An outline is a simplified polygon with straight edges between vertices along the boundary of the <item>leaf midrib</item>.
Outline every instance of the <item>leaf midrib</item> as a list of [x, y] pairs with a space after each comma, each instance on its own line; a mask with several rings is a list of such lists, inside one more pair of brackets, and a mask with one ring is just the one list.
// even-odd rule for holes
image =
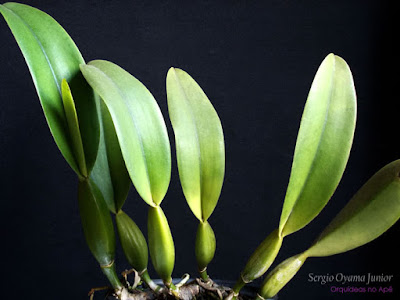
[[200, 192], [200, 196], [199, 194], [200, 200], [200, 208], [201, 218], [203, 221], [203, 214], [202, 187], [202, 170], [201, 153], [201, 149], [199, 136], [197, 123], [196, 121], [194, 112], [190, 103], [187, 99], [188, 99], [188, 97], [176, 73], [176, 70], [174, 70], [174, 76], [178, 85], [178, 87], [180, 91], [184, 96], [185, 101], [188, 105], [191, 118], [195, 128], [196, 144], [198, 151], [199, 155], [198, 156], [199, 168]]
[[2, 6], [19, 19], [31, 33], [34, 38], [39, 46], [47, 62], [53, 77], [55, 83], [57, 87], [59, 93], [61, 98], [61, 89], [60, 85], [57, 80], [57, 76], [56, 75], [53, 67], [45, 50], [45, 49], [37, 36], [29, 24], [21, 17], [15, 12], [11, 9], [7, 7], [4, 5], [2, 5]]
[[[30, 32], [37, 43], [41, 51], [44, 56], [53, 78], [55, 84], [57, 88], [60, 99], [62, 99], [62, 95], [60, 83], [58, 81], [56, 74], [45, 49], [43, 45], [40, 41], [38, 37], [35, 33], [31, 26], [18, 14], [13, 10], [5, 5], [0, 4], [3, 8], [18, 19]], [[67, 156], [65, 156], [67, 160], [71, 165], [72, 168], [79, 174], [79, 169], [77, 161], [75, 157], [72, 153], [71, 141], [69, 135], [65, 133], [65, 142], [67, 143], [69, 150], [68, 150], [71, 154], [71, 162], [68, 161]], [[36, 78], [32, 75], [35, 73], [30, 64], [27, 60], [23, 52], [23, 56], [26, 61], [32, 77], [36, 90], [37, 90], [42, 108], [45, 112], [47, 110], [42, 100], [42, 94], [38, 91], [40, 91]], [[57, 145], [58, 145], [58, 140], [53, 133], [53, 127], [50, 121], [47, 113], [44, 113], [46, 119], [52, 134], [53, 135]], [[65, 121], [66, 121], [66, 115], [64, 109], [62, 109], [62, 113]], [[64, 121], [62, 124], [64, 131], [66, 131], [66, 124]], [[63, 155], [65, 154], [63, 149], [59, 147], [59, 148]], [[82, 62], [84, 62], [84, 58], [80, 55]], [[18, 39], [16, 39], [18, 45], [19, 44]], [[75, 164], [75, 167], [72, 165]]]
[[[142, 140], [142, 136], [139, 130], [133, 114], [129, 105], [127, 105], [129, 114], [131, 117], [132, 122], [135, 128], [137, 134], [139, 138], [139, 143], [141, 152], [144, 159], [144, 164], [146, 175], [147, 180], [149, 185], [151, 198], [152, 203], [157, 206], [158, 205], [154, 202], [151, 183], [147, 164], [147, 160]], [[121, 89], [118, 86], [111, 77], [110, 77], [104, 72], [99, 68], [93, 65], [86, 65], [94, 68], [99, 72], [105, 76], [116, 89], [125, 103], [127, 104], [128, 102], [128, 97], [126, 93]]]
[[[331, 108], [332, 94], [333, 96], [334, 86], [334, 74], [336, 70], [336, 63], [334, 59], [332, 74], [331, 79], [331, 89], [328, 102], [327, 109], [325, 115], [323, 126], [323, 128], [321, 132], [315, 154], [317, 154], [320, 148], [323, 139], [322, 138], [326, 128], [329, 114]], [[285, 227], [289, 220], [297, 204], [299, 199], [303, 193], [306, 185], [305, 183], [307, 182], [310, 176], [312, 170], [316, 162], [316, 157], [319, 155], [314, 155], [313, 160], [307, 173], [306, 178], [303, 184], [300, 192], [296, 198], [296, 200], [286, 220], [284, 225], [282, 227], [282, 232], [284, 232]]]

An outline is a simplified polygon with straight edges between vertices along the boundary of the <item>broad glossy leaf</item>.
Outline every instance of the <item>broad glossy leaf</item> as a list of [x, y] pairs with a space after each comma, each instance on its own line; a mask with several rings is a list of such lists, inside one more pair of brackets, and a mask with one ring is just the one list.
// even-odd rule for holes
[[392, 226], [400, 217], [400, 160], [396, 160], [383, 168], [374, 175], [355, 195], [327, 227], [322, 233], [318, 239], [310, 249], [305, 252], [310, 256], [325, 256], [332, 255], [350, 250], [363, 245], [373, 240], [378, 237]]
[[212, 213], [217, 203], [221, 190], [223, 182], [225, 166], [224, 137], [220, 120], [214, 108], [203, 91], [193, 78], [184, 71], [179, 69], [171, 68], [167, 75], [167, 85], [168, 107], [171, 120], [175, 135], [177, 157], [180, 179], [183, 191], [189, 206], [196, 217], [201, 221], [206, 221]]
[[333, 220], [322, 233], [315, 243], [306, 251], [290, 258], [277, 266], [266, 278], [259, 293], [262, 297], [267, 298], [272, 297], [289, 282], [301, 267], [308, 257], [317, 257], [333, 255], [348, 251], [361, 246], [377, 238], [392, 226], [400, 217], [400, 159], [387, 165], [379, 171], [370, 179], [363, 186]]
[[100, 128], [100, 139], [98, 153], [95, 164], [90, 175], [90, 177], [100, 190], [110, 211], [116, 213], [119, 211], [127, 197], [131, 183], [130, 178], [125, 166], [116, 136], [115, 129], [108, 111], [104, 103], [97, 96], [98, 102], [98, 112]]
[[308, 224], [322, 210], [333, 194], [343, 174], [349, 155], [354, 134], [356, 115], [356, 96], [351, 72], [345, 61], [340, 57], [330, 54], [324, 60], [318, 70], [310, 90], [303, 114], [296, 145], [291, 173], [281, 217], [279, 229], [283, 236], [293, 233]]
[[73, 149], [71, 138], [68, 132], [68, 127], [61, 97], [61, 81], [65, 78], [70, 85], [75, 101], [85, 153], [85, 161], [89, 172], [92, 167], [96, 158], [99, 136], [99, 129], [93, 92], [83, 78], [79, 71], [79, 67], [84, 61], [78, 49], [70, 37], [65, 31], [52, 17], [37, 9], [26, 5], [15, 3], [7, 3], [0, 6], [0, 12], [8, 24], [24, 56], [30, 71], [48, 124], [51, 132], [59, 149], [73, 170], [79, 174], [79, 170]]
[[87, 65], [81, 65], [82, 72], [89, 83], [105, 102], [113, 121], [125, 164], [133, 183], [141, 197], [151, 206], [159, 205], [163, 199], [169, 185], [171, 166], [170, 147], [165, 123], [159, 108], [154, 98], [142, 83], [120, 67], [110, 62], [97, 60], [91, 62]]
[[79, 181], [78, 190], [78, 197], [79, 209], [81, 217], [82, 225], [87, 244], [92, 253], [101, 266], [107, 266], [113, 263], [115, 255], [115, 236], [111, 216], [107, 206], [99, 190], [93, 183], [88, 180]]
[[172, 280], [171, 275], [174, 267], [175, 259], [175, 250], [172, 236], [168, 222], [164, 213], [159, 205], [158, 207], [149, 207], [148, 220], [148, 236], [150, 256], [155, 270], [162, 280], [167, 284], [171, 283]]
[[126, 257], [130, 265], [137, 271], [141, 273], [147, 269], [148, 259], [148, 249], [146, 241], [141, 231], [134, 221], [125, 213], [123, 211], [119, 211], [116, 215], [116, 221], [118, 232], [123, 250]]
[[72, 148], [74, 155], [77, 160], [78, 165], [80, 172], [83, 177], [87, 177], [88, 175], [85, 158], [82, 140], [79, 127], [79, 123], [75, 105], [71, 91], [67, 81], [63, 79], [61, 86], [63, 104], [70, 136], [72, 143]]
[[103, 122], [101, 116], [100, 106], [99, 104], [98, 111], [100, 126], [100, 138], [99, 143], [98, 154], [94, 165], [92, 170], [90, 174], [90, 179], [94, 182], [101, 192], [106, 203], [108, 207], [111, 212], [116, 213], [116, 207], [114, 199], [114, 189], [112, 181], [110, 172], [110, 168], [107, 154], [105, 136], [103, 126], [104, 128]]

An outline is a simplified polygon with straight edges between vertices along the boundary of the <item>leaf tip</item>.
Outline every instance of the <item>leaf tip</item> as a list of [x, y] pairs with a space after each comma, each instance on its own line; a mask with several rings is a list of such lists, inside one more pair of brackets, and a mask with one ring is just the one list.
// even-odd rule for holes
[[347, 66], [347, 64], [343, 58], [338, 55], [335, 54], [331, 52], [332, 53], [330, 53], [326, 56], [325, 60], [333, 60], [335, 62], [339, 62], [337, 61], [344, 62]]
[[83, 72], [83, 71], [87, 66], [87, 64], [85, 63], [81, 63], [83, 64], [79, 64], [79, 67], [82, 72]]
[[174, 67], [170, 67], [167, 73], [167, 78], [173, 75], [176, 75], [176, 70], [178, 69]]
[[334, 62], [335, 60], [338, 56], [337, 56], [333, 53], [332, 52], [328, 54], [325, 58], [321, 64], [322, 65], [325, 63], [323, 62], [327, 62], [331, 61]]
[[172, 74], [176, 75], [181, 74], [186, 74], [188, 73], [183, 70], [179, 68], [173, 67], [171, 67], [168, 72], [168, 74]]
[[66, 91], [70, 91], [69, 85], [66, 79], [64, 78], [63, 77], [61, 84], [61, 90], [65, 92]]

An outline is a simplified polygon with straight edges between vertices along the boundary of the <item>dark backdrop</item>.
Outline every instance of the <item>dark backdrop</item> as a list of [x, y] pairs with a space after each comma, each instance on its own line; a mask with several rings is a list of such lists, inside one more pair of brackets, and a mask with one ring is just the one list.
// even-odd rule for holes
[[[145, 84], [157, 99], [166, 120], [170, 136], [173, 136], [166, 108], [165, 75], [170, 66], [182, 68], [191, 74], [205, 90], [220, 115], [226, 139], [226, 175], [220, 201], [210, 220], [217, 237], [217, 254], [208, 271], [213, 278], [236, 279], [250, 254], [269, 232], [277, 226], [288, 180], [297, 132], [303, 108], [313, 76], [324, 57], [332, 52], [345, 58], [353, 72], [358, 98], [358, 120], [354, 144], [347, 169], [337, 192], [317, 219], [304, 229], [286, 238], [277, 261], [304, 250], [366, 180], [386, 163], [399, 157], [398, 117], [400, 108], [397, 89], [399, 81], [397, 55], [394, 44], [398, 38], [398, 27], [394, 17], [394, 1], [83, 1], [49, 1], [25, 1], [50, 14], [63, 25], [77, 44], [87, 61], [98, 58], [110, 60], [122, 66]], [[86, 246], [81, 229], [76, 197], [77, 180], [56, 147], [48, 129], [25, 62], [5, 22], [0, 20], [0, 89], [1, 247], [3, 293], [10, 299], [85, 299], [89, 288], [105, 285], [106, 281]], [[295, 278], [280, 294], [280, 299], [368, 299], [365, 295], [330, 293], [329, 286], [308, 282], [309, 273], [322, 275], [339, 273], [360, 275], [368, 273], [395, 275], [393, 284], [396, 295], [371, 295], [372, 299], [398, 299], [398, 224], [377, 240], [361, 248], [334, 257], [309, 259]], [[174, 161], [171, 185], [162, 206], [169, 220], [176, 245], [176, 265], [173, 275], [179, 277], [186, 272], [196, 275], [193, 245], [197, 222], [184, 202]], [[132, 190], [125, 208], [146, 233], [146, 205]], [[119, 271], [128, 267], [119, 248], [117, 262]]]

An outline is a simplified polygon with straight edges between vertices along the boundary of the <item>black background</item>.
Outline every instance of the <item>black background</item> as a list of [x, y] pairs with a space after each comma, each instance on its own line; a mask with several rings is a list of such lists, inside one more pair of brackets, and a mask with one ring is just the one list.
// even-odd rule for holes
[[[270, 231], [277, 227], [290, 171], [296, 137], [303, 108], [313, 76], [324, 57], [331, 52], [343, 57], [352, 69], [358, 96], [358, 119], [354, 143], [347, 169], [336, 193], [322, 213], [309, 226], [285, 239], [277, 262], [304, 250], [366, 180], [381, 167], [399, 157], [399, 140], [398, 55], [394, 48], [399, 36], [393, 1], [100, 1], [25, 1], [53, 16], [73, 38], [87, 61], [100, 58], [112, 61], [122, 66], [145, 84], [157, 99], [166, 120], [171, 140], [173, 136], [166, 108], [165, 75], [170, 66], [186, 69], [204, 89], [220, 115], [226, 140], [226, 174], [220, 201], [209, 221], [217, 236], [217, 254], [209, 268], [211, 277], [236, 280], [249, 255]], [[85, 299], [89, 288], [108, 284], [85, 244], [81, 229], [76, 197], [77, 179], [59, 152], [49, 132], [25, 62], [5, 22], [0, 20], [0, 79], [1, 259], [3, 292], [7, 299]], [[399, 252], [397, 242], [400, 228], [397, 224], [376, 241], [353, 251], [331, 257], [309, 259], [297, 275], [280, 294], [280, 299], [368, 299], [365, 295], [331, 293], [329, 285], [308, 282], [309, 273], [322, 275], [339, 273], [360, 275], [369, 273], [394, 275], [394, 295], [370, 295], [370, 299], [399, 299]], [[171, 185], [162, 206], [169, 220], [176, 246], [176, 265], [172, 276], [179, 277], [186, 272], [197, 275], [193, 248], [197, 222], [184, 201], [174, 161]], [[132, 189], [125, 209], [146, 233], [147, 206]], [[118, 247], [117, 260], [118, 271], [128, 267]], [[158, 276], [150, 269], [152, 277]]]

